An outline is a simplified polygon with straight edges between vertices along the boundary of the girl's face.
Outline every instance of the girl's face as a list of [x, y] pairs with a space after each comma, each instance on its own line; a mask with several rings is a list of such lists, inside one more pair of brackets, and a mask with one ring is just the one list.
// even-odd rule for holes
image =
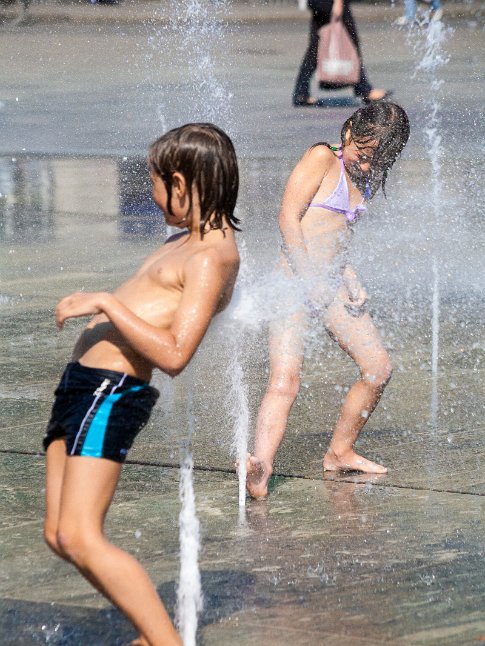
[[352, 140], [349, 133], [348, 138], [342, 152], [345, 166], [355, 175], [368, 175], [370, 172], [373, 155], [378, 145], [378, 141], [371, 141], [360, 147]]
[[172, 192], [171, 209], [174, 215], [171, 215], [168, 209], [168, 194], [164, 183], [160, 176], [150, 170], [150, 178], [152, 185], [152, 196], [154, 201], [163, 213], [167, 225], [183, 229], [189, 227], [191, 218], [189, 214], [187, 218], [187, 205], [185, 197], [185, 191], [180, 191], [179, 187], [175, 186], [172, 187]]

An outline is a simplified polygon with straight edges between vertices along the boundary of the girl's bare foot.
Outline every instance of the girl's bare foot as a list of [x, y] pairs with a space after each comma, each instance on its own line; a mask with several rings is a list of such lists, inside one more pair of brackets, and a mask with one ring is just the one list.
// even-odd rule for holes
[[270, 465], [266, 465], [263, 461], [256, 457], [249, 455], [247, 462], [247, 467], [246, 488], [250, 496], [256, 499], [265, 498], [268, 494], [268, 482], [273, 470]]
[[371, 461], [359, 455], [352, 450], [338, 456], [336, 454], [332, 449], [329, 448], [323, 460], [323, 467], [325, 471], [358, 471], [366, 473], [375, 473], [380, 474], [387, 473], [387, 468], [382, 465]]

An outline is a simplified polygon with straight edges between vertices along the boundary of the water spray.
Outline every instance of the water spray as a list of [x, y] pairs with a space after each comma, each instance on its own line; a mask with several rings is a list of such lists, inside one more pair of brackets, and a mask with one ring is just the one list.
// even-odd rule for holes
[[[416, 67], [415, 75], [422, 74], [425, 78], [430, 91], [430, 97], [428, 101], [429, 117], [424, 132], [428, 142], [427, 150], [432, 169], [432, 209], [435, 227], [439, 227], [440, 219], [442, 185], [441, 174], [441, 159], [443, 155], [443, 150], [440, 132], [441, 128], [439, 93], [443, 80], [438, 77], [438, 70], [449, 61], [443, 50], [443, 45], [450, 30], [445, 28], [441, 21], [432, 21], [425, 27], [425, 39], [415, 41], [415, 52], [422, 57]], [[431, 326], [432, 330], [431, 353], [431, 372], [432, 376], [431, 389], [431, 424], [435, 427], [438, 421], [439, 401], [438, 395], [439, 361], [440, 309], [440, 262], [438, 249], [434, 248], [432, 258], [432, 300], [431, 307], [432, 311]]]
[[181, 460], [179, 492], [181, 503], [181, 509], [179, 517], [180, 561], [180, 574], [177, 592], [177, 604], [176, 621], [184, 646], [196, 646], [196, 637], [198, 621], [198, 616], [203, 606], [203, 600], [198, 559], [200, 548], [200, 529], [196, 511], [193, 477], [192, 439], [194, 432], [193, 393], [193, 383], [190, 365], [188, 370], [188, 391], [187, 402], [188, 436], [181, 448]]
[[228, 375], [231, 385], [229, 396], [229, 404], [234, 422], [234, 433], [233, 450], [237, 460], [237, 469], [239, 485], [238, 500], [240, 512], [240, 521], [245, 522], [245, 515], [247, 462], [248, 433], [249, 421], [248, 388], [244, 378], [244, 374], [239, 352], [240, 341], [235, 343], [231, 353], [232, 359], [228, 371]]

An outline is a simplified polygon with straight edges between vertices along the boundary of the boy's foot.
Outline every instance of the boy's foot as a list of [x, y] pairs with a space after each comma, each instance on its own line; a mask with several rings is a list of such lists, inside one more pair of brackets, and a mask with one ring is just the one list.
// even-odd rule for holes
[[249, 455], [247, 462], [247, 467], [246, 488], [250, 496], [255, 499], [265, 498], [268, 494], [268, 482], [272, 473], [272, 468], [269, 466], [264, 464], [262, 460], [254, 456]]
[[323, 460], [323, 465], [324, 471], [359, 471], [365, 473], [373, 473], [382, 474], [387, 473], [387, 468], [382, 465], [371, 461], [359, 455], [353, 451], [350, 451], [338, 457], [333, 450], [329, 448]]

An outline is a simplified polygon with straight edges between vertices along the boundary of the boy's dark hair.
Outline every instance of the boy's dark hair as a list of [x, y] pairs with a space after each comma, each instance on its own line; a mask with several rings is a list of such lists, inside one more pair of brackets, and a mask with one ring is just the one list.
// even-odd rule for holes
[[[346, 145], [345, 138], [348, 132], [358, 148], [364, 148], [372, 142], [377, 142], [377, 147], [374, 152], [370, 164], [371, 169], [368, 178], [368, 186], [372, 197], [381, 186], [385, 195], [385, 185], [388, 173], [408, 141], [410, 130], [409, 120], [405, 111], [399, 105], [389, 102], [374, 102], [356, 111], [343, 125], [341, 132], [342, 146]], [[363, 193], [366, 187], [363, 178], [357, 178], [357, 186]], [[360, 185], [363, 181], [364, 187]]]
[[200, 219], [201, 237], [208, 222], [211, 229], [222, 229], [224, 214], [230, 227], [237, 230], [239, 221], [234, 215], [239, 185], [238, 165], [233, 143], [227, 134], [215, 125], [208, 123], [190, 123], [171, 130], [152, 143], [149, 149], [148, 162], [151, 170], [163, 180], [168, 196], [168, 210], [171, 216], [172, 180], [173, 173], [180, 172], [186, 180], [189, 191], [188, 215], [192, 208], [192, 187], [196, 188], [199, 198], [201, 214]]

